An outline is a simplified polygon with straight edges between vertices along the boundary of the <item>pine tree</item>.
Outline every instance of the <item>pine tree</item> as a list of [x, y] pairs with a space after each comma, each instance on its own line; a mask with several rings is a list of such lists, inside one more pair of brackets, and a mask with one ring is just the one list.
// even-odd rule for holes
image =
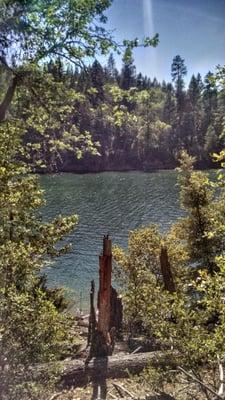
[[175, 82], [176, 93], [177, 103], [177, 109], [179, 113], [183, 110], [184, 102], [184, 91], [183, 93], [184, 85], [184, 77], [187, 73], [187, 69], [184, 63], [184, 59], [183, 59], [178, 55], [174, 57], [171, 68], [172, 81]]
[[174, 120], [175, 115], [174, 114], [175, 110], [175, 106], [174, 91], [172, 84], [167, 84], [165, 92], [166, 94], [165, 100], [163, 108], [163, 119], [166, 123], [171, 124]]
[[135, 86], [136, 80], [136, 71], [135, 67], [133, 63], [133, 59], [132, 58], [128, 60], [124, 58], [123, 60], [123, 64], [121, 74], [120, 87], [124, 90], [129, 90], [130, 88]]
[[96, 106], [101, 102], [103, 102], [104, 98], [104, 82], [105, 80], [104, 71], [100, 63], [96, 60], [95, 60], [91, 67], [89, 72], [90, 76], [90, 79], [91, 87], [95, 89], [97, 93], [93, 93], [93, 96], [91, 96], [91, 100], [94, 106]]
[[144, 88], [144, 78], [142, 74], [143, 73], [139, 73], [137, 76], [136, 83], [137, 87], [139, 90], [143, 90]]
[[187, 211], [187, 216], [181, 224], [187, 242], [187, 246], [191, 261], [196, 264], [197, 269], [206, 269], [211, 275], [217, 271], [217, 265], [215, 257], [221, 253], [223, 246], [220, 236], [216, 231], [217, 220], [220, 218], [216, 200], [214, 200], [215, 196], [215, 186], [209, 179], [208, 174], [198, 171], [193, 171], [194, 158], [189, 156], [184, 150], [181, 154], [180, 165], [179, 171], [180, 171], [179, 183], [181, 188], [180, 192], [181, 206]]
[[205, 126], [207, 126], [211, 123], [213, 122], [213, 113], [215, 110], [217, 106], [217, 89], [213, 81], [213, 76], [212, 72], [209, 71], [206, 75], [204, 81], [203, 97], [205, 116]]
[[110, 56], [109, 56], [106, 68], [106, 72], [108, 79], [111, 83], [115, 83], [118, 76], [118, 72], [116, 68], [116, 63], [114, 58], [113, 53], [110, 53]]
[[185, 144], [185, 148], [191, 153], [197, 155], [200, 160], [202, 153], [201, 147], [203, 146], [202, 123], [203, 118], [202, 95], [202, 87], [203, 87], [200, 74], [199, 73], [197, 77], [192, 75], [187, 92], [185, 116], [186, 126], [181, 126], [184, 132], [188, 138], [187, 142], [183, 144]]
[[185, 107], [185, 102], [184, 81], [184, 77], [187, 73], [187, 69], [184, 63], [184, 59], [183, 59], [178, 55], [174, 57], [171, 68], [172, 81], [175, 83], [175, 87], [176, 91], [175, 90], [176, 98], [176, 109], [177, 113], [176, 132], [177, 139], [178, 143], [178, 147], [182, 147], [182, 118]]

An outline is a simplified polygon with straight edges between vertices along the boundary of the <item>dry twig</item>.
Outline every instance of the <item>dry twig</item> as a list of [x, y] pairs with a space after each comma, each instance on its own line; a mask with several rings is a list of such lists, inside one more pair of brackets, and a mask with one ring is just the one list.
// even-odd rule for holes
[[56, 393], [51, 396], [49, 400], [54, 400], [62, 394], [61, 392], [57, 393]]
[[209, 392], [215, 396], [215, 398], [223, 400], [225, 399], [214, 390], [204, 383], [197, 378], [193, 376], [193, 375], [186, 371], [181, 367], [178, 367], [178, 371], [179, 370], [185, 374], [188, 377], [192, 380], [199, 384], [201, 387], [205, 389]]
[[125, 388], [121, 385], [114, 383], [113, 384], [113, 385], [121, 396], [124, 398], [125, 396], [124, 397], [123, 393], [129, 396], [130, 398], [134, 399], [137, 397], [132, 393], [130, 392]]

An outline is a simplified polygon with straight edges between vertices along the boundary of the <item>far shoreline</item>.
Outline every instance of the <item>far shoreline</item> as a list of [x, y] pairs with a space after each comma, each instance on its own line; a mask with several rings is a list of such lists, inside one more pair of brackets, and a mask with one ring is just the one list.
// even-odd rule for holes
[[[128, 173], [132, 172], [149, 173], [154, 173], [166, 171], [175, 171], [178, 167], [178, 165], [173, 168], [168, 167], [151, 169], [115, 169], [87, 170], [67, 170], [69, 169], [64, 170], [48, 171], [34, 171], [34, 174], [41, 175], [39, 176], [46, 175], [67, 174], [82, 175], [95, 174], [110, 173]], [[203, 171], [216, 170], [220, 169], [220, 166], [216, 165], [215, 166], [211, 165], [207, 165], [209, 166], [200, 166], [193, 169], [196, 171]]]

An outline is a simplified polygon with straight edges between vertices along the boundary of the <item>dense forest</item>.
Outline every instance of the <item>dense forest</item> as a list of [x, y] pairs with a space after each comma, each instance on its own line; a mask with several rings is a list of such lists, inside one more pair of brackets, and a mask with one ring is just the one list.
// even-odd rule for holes
[[[213, 167], [211, 153], [221, 151], [224, 145], [223, 130], [223, 117], [225, 109], [225, 89], [215, 84], [215, 76], [209, 71], [203, 79], [200, 74], [193, 75], [185, 89], [185, 78], [187, 71], [184, 60], [178, 55], [174, 57], [171, 67], [172, 83], [160, 82], [136, 72], [133, 58], [124, 56], [121, 72], [117, 69], [113, 53], [111, 53], [104, 67], [96, 60], [89, 66], [82, 68], [67, 62], [58, 56], [55, 60], [43, 63], [42, 68], [35, 72], [36, 76], [32, 92], [17, 84], [17, 94], [11, 107], [12, 115], [24, 120], [26, 135], [25, 141], [32, 150], [30, 154], [32, 161], [36, 160], [36, 168], [39, 172], [54, 171], [80, 172], [114, 170], [145, 170], [167, 169], [176, 167], [179, 153], [183, 148], [190, 154], [197, 157], [197, 167], [202, 168]], [[3, 68], [0, 80], [2, 92], [4, 93], [7, 77]], [[47, 167], [42, 165], [42, 159], [47, 160]], [[40, 98], [44, 99], [41, 103]]]
[[[192, 76], [187, 88], [185, 88], [185, 76], [187, 72], [184, 59], [178, 55], [174, 57], [171, 67], [172, 83], [159, 82], [137, 72], [132, 58], [128, 60], [124, 59], [121, 71], [117, 70], [113, 54], [111, 52], [106, 66], [102, 66], [96, 59], [91, 66], [82, 70], [66, 64], [59, 58], [44, 65], [43, 74], [53, 79], [52, 85], [62, 85], [66, 97], [66, 92], [76, 96], [75, 101], [70, 106], [69, 125], [74, 125], [81, 133], [90, 134], [89, 140], [93, 141], [92, 151], [83, 151], [82, 156], [74, 152], [74, 148], [64, 149], [54, 155], [52, 162], [49, 162], [49, 169], [53, 166], [60, 171], [78, 171], [82, 172], [91, 171], [118, 170], [152, 170], [166, 168], [174, 168], [177, 164], [177, 159], [181, 149], [185, 149], [198, 159], [197, 167], [204, 168], [213, 166], [210, 154], [222, 150], [225, 141], [221, 136], [223, 125], [223, 117], [225, 109], [225, 91], [215, 85], [213, 74], [209, 71], [203, 79], [199, 74]], [[33, 128], [28, 133], [28, 140], [41, 142], [38, 134]], [[57, 140], [57, 129], [52, 134]]]

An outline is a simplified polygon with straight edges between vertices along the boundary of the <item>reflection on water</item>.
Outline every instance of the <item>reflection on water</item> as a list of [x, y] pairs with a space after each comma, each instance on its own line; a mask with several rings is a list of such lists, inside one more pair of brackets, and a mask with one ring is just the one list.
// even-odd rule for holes
[[115, 243], [126, 248], [128, 231], [150, 223], [157, 223], [162, 231], [166, 231], [172, 222], [176, 220], [181, 214], [178, 198], [178, 188], [176, 184], [176, 171], [161, 171], [153, 173], [133, 172], [112, 172], [80, 175], [72, 174], [61, 174], [53, 176], [41, 176], [41, 185], [45, 190], [45, 196], [47, 203], [43, 210], [44, 219], [50, 219], [59, 214], [66, 215], [74, 213], [79, 214], [79, 224], [76, 230], [70, 234], [66, 240], [72, 243], [72, 252], [58, 259], [53, 266], [46, 269], [49, 285], [66, 287], [71, 298], [76, 298], [78, 307], [84, 307], [87, 299], [91, 279], [96, 279], [98, 270], [98, 257], [102, 244], [102, 236], [109, 233]]

